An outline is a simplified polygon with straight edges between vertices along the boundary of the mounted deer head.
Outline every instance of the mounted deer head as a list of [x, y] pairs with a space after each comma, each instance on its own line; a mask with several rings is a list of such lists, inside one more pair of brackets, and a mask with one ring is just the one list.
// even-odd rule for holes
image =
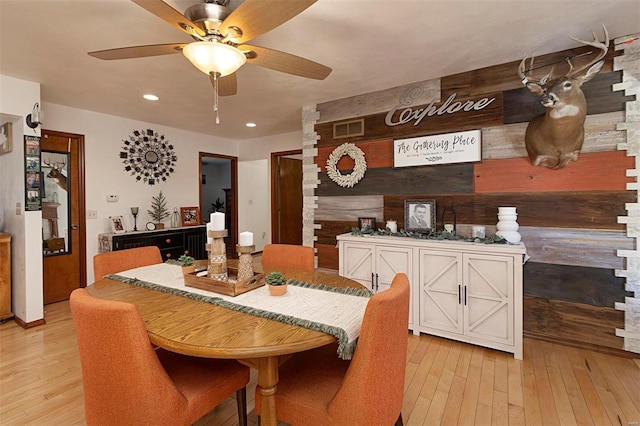
[[531, 162], [534, 166], [539, 166], [555, 169], [563, 168], [571, 161], [577, 161], [584, 139], [584, 125], [587, 107], [586, 99], [581, 89], [582, 85], [594, 77], [600, 70], [605, 62], [602, 60], [608, 51], [609, 37], [607, 30], [603, 24], [605, 41], [601, 43], [593, 32], [594, 40], [590, 42], [571, 37], [571, 39], [600, 50], [594, 59], [585, 65], [575, 70], [569, 58], [565, 59], [569, 66], [569, 71], [564, 77], [553, 78], [553, 66], [549, 73], [540, 79], [536, 79], [529, 75], [533, 67], [533, 56], [527, 69], [526, 64], [527, 56], [521, 61], [518, 72], [523, 84], [536, 96], [542, 96], [541, 103], [547, 108], [545, 115], [539, 116], [530, 121], [525, 134], [525, 142], [528, 155]]
[[47, 177], [53, 179], [60, 188], [67, 191], [67, 178], [61, 171], [66, 165], [66, 161], [59, 163], [54, 163], [53, 167], [50, 163], [50, 160], [44, 162], [44, 164], [51, 168], [50, 172], [47, 175]]

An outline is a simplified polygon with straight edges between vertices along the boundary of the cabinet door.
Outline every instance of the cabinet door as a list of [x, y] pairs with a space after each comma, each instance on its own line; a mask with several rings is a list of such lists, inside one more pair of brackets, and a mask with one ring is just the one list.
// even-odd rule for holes
[[501, 256], [476, 254], [464, 254], [464, 271], [463, 281], [466, 287], [465, 314], [465, 334], [477, 338], [505, 344], [513, 344], [514, 337], [513, 276], [513, 258]]
[[433, 329], [459, 334], [463, 334], [463, 311], [461, 302], [462, 282], [462, 254], [455, 252], [428, 250], [420, 250], [419, 255], [420, 262], [419, 283], [419, 325]]
[[340, 268], [340, 275], [352, 279], [373, 290], [372, 285], [372, 275], [374, 271], [374, 245], [363, 245], [349, 242], [345, 242], [340, 254], [341, 261]]
[[376, 246], [375, 260], [374, 264], [375, 268], [374, 272], [376, 281], [376, 292], [385, 290], [389, 288], [393, 279], [397, 273], [404, 273], [411, 277], [412, 275], [412, 248], [396, 247]]
[[[413, 275], [412, 262], [413, 248], [397, 247], [376, 246], [375, 261], [375, 292], [387, 290], [390, 286], [393, 279], [397, 273], [405, 273], [412, 282]], [[410, 302], [409, 316], [408, 323], [411, 329], [413, 326], [413, 303]], [[412, 284], [410, 300], [414, 300], [413, 292], [413, 286]]]

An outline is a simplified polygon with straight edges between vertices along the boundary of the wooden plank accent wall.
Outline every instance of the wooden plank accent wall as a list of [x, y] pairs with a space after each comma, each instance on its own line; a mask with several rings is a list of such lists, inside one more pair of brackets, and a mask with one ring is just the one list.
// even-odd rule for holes
[[[315, 127], [318, 137], [314, 161], [318, 169], [319, 184], [314, 193], [316, 206], [315, 235], [319, 267], [338, 269], [339, 256], [335, 237], [357, 225], [357, 217], [376, 217], [379, 227], [388, 219], [397, 220], [399, 228], [404, 228], [404, 200], [408, 198], [436, 199], [436, 219], [440, 228], [443, 207], [453, 199], [459, 233], [469, 233], [473, 224], [486, 226], [488, 232], [495, 232], [498, 206], [517, 206], [520, 231], [530, 257], [524, 269], [525, 299], [524, 325], [527, 335], [588, 347], [599, 346], [613, 351], [622, 349], [622, 339], [615, 336], [615, 328], [623, 326], [623, 317], [613, 307], [629, 295], [614, 271], [624, 265], [618, 251], [633, 250], [634, 240], [625, 234], [625, 222], [617, 220], [637, 199], [637, 193], [626, 189], [634, 186], [640, 172], [627, 174], [626, 170], [635, 168], [635, 155], [640, 155], [640, 148], [633, 154], [616, 150], [627, 141], [627, 130], [618, 126], [625, 118], [625, 103], [635, 98], [630, 93], [617, 93], [611, 88], [624, 80], [623, 72], [613, 69], [613, 58], [620, 54], [610, 49], [600, 74], [584, 87], [588, 105], [584, 145], [579, 160], [560, 170], [551, 170], [530, 165], [524, 147], [524, 133], [529, 120], [544, 111], [537, 98], [524, 89], [517, 73], [519, 61], [489, 67], [416, 84], [430, 89], [417, 105], [409, 106], [415, 112], [431, 103], [437, 107], [454, 94], [456, 101], [496, 98], [484, 110], [427, 116], [416, 126], [413, 121], [403, 125], [387, 126], [385, 117], [399, 102], [399, 96], [412, 85], [324, 104], [318, 107], [321, 115]], [[482, 130], [482, 158], [481, 162], [399, 168], [393, 168], [393, 140], [475, 129]], [[341, 188], [327, 177], [326, 160], [335, 147], [347, 142], [356, 144], [365, 154], [367, 169], [364, 178], [352, 188]], [[364, 118], [364, 135], [333, 140], [333, 123], [356, 118]], [[536, 57], [537, 65], [550, 64], [590, 49], [581, 47]], [[345, 157], [337, 164], [342, 174], [350, 173], [354, 161]], [[563, 74], [562, 64], [556, 64], [556, 71]], [[440, 86], [439, 96], [433, 89]]]
[[495, 160], [488, 160], [475, 164], [474, 175], [475, 193], [492, 193], [570, 191], [608, 191], [624, 190], [633, 179], [617, 172], [633, 167], [635, 159], [631, 157], [627, 157], [624, 152], [616, 151], [595, 153], [582, 153], [575, 167], [571, 166], [556, 170], [533, 166], [527, 158], [519, 158]]

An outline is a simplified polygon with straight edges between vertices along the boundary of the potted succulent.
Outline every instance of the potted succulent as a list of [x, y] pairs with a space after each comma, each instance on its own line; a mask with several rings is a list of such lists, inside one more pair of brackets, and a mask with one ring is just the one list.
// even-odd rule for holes
[[195, 259], [187, 254], [183, 254], [178, 258], [178, 262], [179, 262], [182, 268], [183, 274], [187, 274], [195, 271]]
[[265, 281], [267, 285], [272, 296], [280, 296], [286, 293], [287, 287], [287, 279], [279, 272], [270, 272], [266, 277]]

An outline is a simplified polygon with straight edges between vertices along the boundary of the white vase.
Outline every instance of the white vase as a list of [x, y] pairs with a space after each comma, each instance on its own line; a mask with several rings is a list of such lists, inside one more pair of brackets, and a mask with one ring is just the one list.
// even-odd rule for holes
[[521, 236], [518, 231], [519, 225], [517, 222], [517, 215], [515, 207], [498, 207], [498, 222], [496, 226], [497, 230], [496, 234], [504, 238], [511, 243], [519, 243], [521, 240]]

